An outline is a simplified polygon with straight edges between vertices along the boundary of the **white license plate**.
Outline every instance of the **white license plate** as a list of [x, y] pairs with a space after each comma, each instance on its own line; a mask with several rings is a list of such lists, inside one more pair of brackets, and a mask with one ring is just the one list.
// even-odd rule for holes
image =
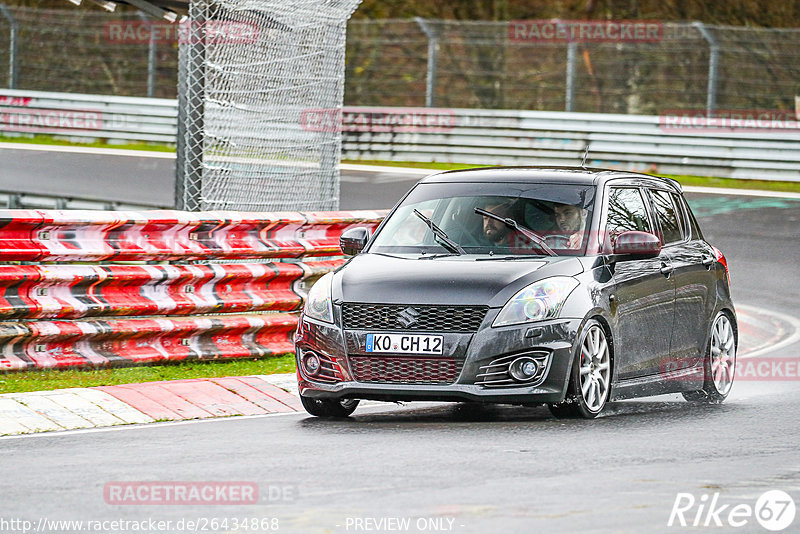
[[365, 352], [382, 353], [399, 353], [420, 354], [443, 355], [443, 336], [431, 335], [391, 334], [367, 334]]

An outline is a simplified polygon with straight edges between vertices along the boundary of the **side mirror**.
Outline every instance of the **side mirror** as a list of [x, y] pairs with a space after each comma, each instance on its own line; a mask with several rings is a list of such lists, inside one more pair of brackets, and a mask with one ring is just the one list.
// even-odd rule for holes
[[361, 252], [365, 246], [369, 238], [369, 229], [362, 227], [347, 229], [341, 234], [339, 244], [340, 244], [340, 248], [345, 255], [353, 256]]
[[613, 254], [620, 256], [626, 256], [632, 259], [641, 259], [650, 258], [658, 256], [662, 248], [660, 240], [657, 236], [649, 232], [635, 231], [627, 231], [620, 234], [616, 240], [613, 249]]

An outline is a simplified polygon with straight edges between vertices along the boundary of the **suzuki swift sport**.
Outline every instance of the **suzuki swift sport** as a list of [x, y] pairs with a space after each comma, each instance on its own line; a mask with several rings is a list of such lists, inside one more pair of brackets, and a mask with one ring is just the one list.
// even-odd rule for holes
[[342, 252], [353, 257], [339, 269], [322, 277], [309, 292], [295, 337], [299, 392], [305, 409], [315, 416], [342, 417], [352, 414], [360, 399], [387, 401], [454, 401], [529, 405], [545, 403], [556, 417], [596, 417], [610, 400], [678, 392], [690, 401], [719, 403], [727, 397], [733, 382], [737, 342], [736, 314], [730, 297], [728, 267], [721, 252], [706, 242], [677, 182], [647, 175], [598, 169], [529, 167], [479, 169], [445, 172], [426, 177], [413, 187], [370, 237], [366, 228], [352, 228], [340, 236]]

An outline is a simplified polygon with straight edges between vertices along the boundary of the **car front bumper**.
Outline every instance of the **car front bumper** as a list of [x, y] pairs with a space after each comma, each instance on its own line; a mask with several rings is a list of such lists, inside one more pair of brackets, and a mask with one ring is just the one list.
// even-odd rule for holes
[[[391, 380], [360, 380], [353, 364], [355, 360], [366, 358], [365, 343], [367, 331], [342, 329], [336, 326], [301, 317], [295, 338], [297, 361], [299, 394], [311, 398], [342, 399], [352, 398], [385, 401], [464, 401], [517, 404], [537, 404], [563, 401], [565, 395], [571, 366], [575, 352], [574, 344], [583, 319], [561, 319], [496, 328], [490, 326], [499, 310], [490, 310], [481, 328], [476, 333], [447, 333], [425, 332], [444, 336], [444, 358], [456, 362], [457, 371], [453, 380], [447, 383], [420, 383]], [[485, 385], [480, 375], [495, 361], [511, 361], [517, 357], [526, 355], [547, 356], [544, 374], [530, 383], [520, 383], [500, 374], [509, 384]], [[322, 380], [309, 375], [302, 366], [301, 359], [310, 350], [334, 362], [337, 369], [336, 379]], [[413, 355], [368, 355], [374, 358], [414, 359]], [[436, 357], [425, 357], [432, 361]]]

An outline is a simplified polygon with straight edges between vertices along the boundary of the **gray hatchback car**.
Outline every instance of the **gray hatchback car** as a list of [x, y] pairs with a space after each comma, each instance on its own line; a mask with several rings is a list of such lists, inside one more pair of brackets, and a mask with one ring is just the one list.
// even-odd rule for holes
[[344, 266], [320, 279], [310, 290], [295, 337], [299, 391], [304, 408], [315, 416], [341, 417], [350, 415], [361, 399], [392, 401], [423, 400], [547, 405], [555, 416], [595, 418], [610, 400], [679, 392], [689, 401], [717, 403], [727, 398], [733, 382], [737, 342], [736, 314], [730, 296], [728, 266], [723, 254], [706, 241], [676, 181], [647, 175], [599, 169], [550, 167], [492, 168], [443, 172], [424, 178], [408, 192], [371, 236], [365, 228], [350, 229], [341, 236], [342, 252], [353, 256]]

